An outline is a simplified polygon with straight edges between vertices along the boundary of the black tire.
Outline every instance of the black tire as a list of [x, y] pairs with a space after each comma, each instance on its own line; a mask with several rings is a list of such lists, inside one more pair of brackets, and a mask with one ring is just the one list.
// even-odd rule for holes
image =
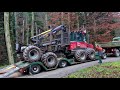
[[59, 62], [59, 67], [62, 68], [66, 67], [68, 63], [66, 62], [68, 61], [63, 60]]
[[106, 53], [103, 53], [101, 57], [102, 59], [106, 59], [107, 57]]
[[76, 50], [75, 54], [74, 58], [75, 56], [75, 61], [81, 62], [85, 62], [86, 60], [86, 54], [84, 50]]
[[29, 61], [32, 62], [40, 60], [40, 59], [42, 55], [40, 48], [39, 48], [35, 46], [29, 46], [24, 50], [23, 55], [25, 61]]
[[41, 66], [38, 64], [34, 64], [30, 66], [29, 69], [29, 74], [37, 74], [41, 72]]
[[94, 60], [95, 58], [95, 50], [91, 48], [87, 48], [86, 51], [87, 59]]
[[120, 56], [120, 52], [117, 48], [114, 53], [115, 58], [116, 57], [119, 57]]
[[58, 62], [57, 63], [57, 58], [56, 54], [51, 52], [48, 52], [44, 54], [43, 55], [41, 59], [41, 60], [47, 68], [52, 68], [56, 66]]

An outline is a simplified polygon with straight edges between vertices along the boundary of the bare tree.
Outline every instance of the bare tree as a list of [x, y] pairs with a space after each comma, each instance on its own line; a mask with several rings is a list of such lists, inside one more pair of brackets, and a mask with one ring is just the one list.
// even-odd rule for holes
[[34, 17], [34, 12], [32, 12], [32, 20], [31, 31], [31, 36], [34, 36], [34, 19], [35, 15]]
[[8, 56], [9, 62], [9, 64], [13, 64], [14, 62], [13, 54], [11, 42], [10, 37], [10, 33], [9, 20], [9, 12], [4, 12], [4, 26], [5, 36], [7, 49]]
[[25, 25], [26, 29], [26, 42], [28, 46], [29, 43], [29, 26], [28, 21], [29, 17], [28, 16], [28, 12], [25, 13], [26, 23], [26, 27]]
[[23, 20], [23, 26], [22, 31], [23, 29], [22, 34], [22, 42], [24, 45], [24, 39], [25, 35], [24, 37], [25, 27], [25, 20]]
[[15, 22], [15, 32], [16, 40], [16, 44], [18, 44], [18, 33], [17, 28], [18, 30], [17, 19], [17, 12], [14, 12]]
[[68, 11], [68, 20], [69, 32], [70, 30], [70, 13]]
[[79, 21], [79, 12], [77, 12], [77, 24], [78, 30], [79, 32], [79, 26], [80, 28]]
[[64, 22], [63, 18], [64, 16], [64, 12], [61, 12], [61, 23], [63, 26]]
[[46, 11], [45, 16], [45, 28], [48, 29], [48, 15]]

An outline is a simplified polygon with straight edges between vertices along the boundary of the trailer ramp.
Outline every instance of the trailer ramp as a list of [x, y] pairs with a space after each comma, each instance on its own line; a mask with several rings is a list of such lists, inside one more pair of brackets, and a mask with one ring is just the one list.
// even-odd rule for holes
[[20, 62], [10, 65], [0, 70], [0, 78], [9, 78], [9, 76], [17, 72], [19, 72], [20, 69], [26, 68], [31, 64], [29, 62], [21, 61]]

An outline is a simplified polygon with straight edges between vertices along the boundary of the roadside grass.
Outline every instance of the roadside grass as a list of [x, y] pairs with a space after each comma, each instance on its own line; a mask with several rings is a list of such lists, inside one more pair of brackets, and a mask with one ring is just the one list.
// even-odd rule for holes
[[97, 65], [83, 69], [69, 75], [63, 78], [120, 78], [120, 61], [116, 61], [118, 62], [109, 62], [98, 65]]
[[0, 65], [0, 69], [1, 69], [5, 67], [9, 65]]

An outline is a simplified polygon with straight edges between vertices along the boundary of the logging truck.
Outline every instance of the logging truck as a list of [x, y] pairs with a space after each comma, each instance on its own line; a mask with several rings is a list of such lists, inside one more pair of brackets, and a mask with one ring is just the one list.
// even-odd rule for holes
[[23, 60], [24, 61], [31, 63], [33, 63], [35, 64], [31, 64], [30, 68], [29, 69], [30, 73], [35, 74], [41, 72], [42, 69], [40, 68], [46, 68], [46, 70], [56, 69], [58, 67], [66, 67], [68, 65], [72, 64], [85, 62], [89, 60], [95, 60], [95, 52], [94, 47], [93, 45], [86, 42], [86, 35], [82, 32], [81, 31], [77, 32], [77, 35], [74, 35], [74, 32], [70, 32], [64, 25], [61, 25], [53, 29], [48, 30], [38, 35], [31, 37], [31, 39], [30, 39], [33, 44], [26, 46], [19, 46], [17, 50], [17, 52], [22, 54]]

